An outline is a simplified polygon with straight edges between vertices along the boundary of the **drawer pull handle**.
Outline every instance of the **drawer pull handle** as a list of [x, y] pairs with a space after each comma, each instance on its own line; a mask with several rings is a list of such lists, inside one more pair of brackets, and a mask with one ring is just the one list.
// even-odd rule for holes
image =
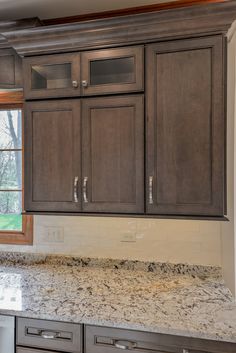
[[187, 349], [183, 349], [183, 353], [189, 353], [189, 350]]
[[113, 343], [114, 346], [119, 349], [126, 350], [131, 350], [135, 348], [136, 347], [136, 343], [135, 342], [127, 341], [118, 340], [114, 340]]
[[51, 332], [41, 331], [40, 334], [41, 337], [45, 339], [54, 339], [58, 338], [58, 333], [56, 332]]

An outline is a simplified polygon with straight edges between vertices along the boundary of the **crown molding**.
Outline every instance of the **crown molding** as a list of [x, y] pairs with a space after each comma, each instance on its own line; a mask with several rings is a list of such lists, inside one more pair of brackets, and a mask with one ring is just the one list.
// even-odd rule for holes
[[200, 5], [205, 5], [211, 3], [216, 3], [228, 1], [229, 0], [177, 0], [173, 1], [167, 1], [167, 2], [148, 5], [139, 6], [106, 11], [101, 12], [89, 13], [75, 16], [55, 18], [42, 20], [43, 25], [49, 26], [50, 25], [56, 25], [61, 24], [78, 22], [92, 20], [107, 18], [144, 13], [150, 12], [161, 11], [168, 9], [172, 9], [182, 7], [197, 5], [202, 4]]
[[38, 18], [28, 18], [30, 19], [26, 19], [7, 21], [0, 21], [0, 48], [7, 48], [11, 47], [8, 42], [6, 38], [2, 34], [3, 32], [6, 33], [9, 31], [21, 30], [23, 29], [34, 28], [42, 25], [42, 24]]
[[218, 3], [210, 3], [206, 5], [198, 5], [155, 12], [103, 19], [87, 21], [76, 23], [51, 26], [45, 26], [21, 30], [10, 31], [2, 33], [8, 42], [17, 52], [21, 56], [37, 55], [61, 52], [66, 52], [99, 48], [105, 48], [124, 45], [165, 40], [186, 37], [215, 34], [217, 33], [226, 34], [229, 29], [236, 18], [236, 0], [232, 0]]

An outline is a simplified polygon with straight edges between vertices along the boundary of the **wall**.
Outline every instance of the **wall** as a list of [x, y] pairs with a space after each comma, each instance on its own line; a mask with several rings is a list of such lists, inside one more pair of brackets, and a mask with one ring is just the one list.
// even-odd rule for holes
[[228, 91], [227, 104], [228, 102], [227, 111], [227, 173], [227, 183], [228, 191], [227, 189], [228, 205], [228, 217], [230, 222], [222, 224], [222, 260], [223, 274], [226, 283], [236, 297], [236, 247], [235, 218], [236, 214], [235, 201], [236, 203], [234, 185], [236, 172], [235, 170], [236, 166], [235, 159], [236, 155], [235, 151], [236, 147], [236, 143], [235, 139], [236, 133], [235, 129], [236, 129], [235, 121], [236, 113], [235, 109], [236, 95], [235, 82], [236, 84], [236, 36], [235, 32], [236, 28], [236, 22], [235, 22], [228, 34]]
[[[222, 265], [227, 285], [236, 293], [235, 282], [235, 257], [234, 224], [234, 212], [233, 167], [234, 130], [235, 74], [235, 56], [236, 40], [233, 36], [229, 50], [229, 87], [228, 126], [228, 138], [229, 144], [228, 153], [229, 217], [231, 221], [227, 223], [204, 221], [163, 220], [126, 218], [67, 217], [63, 216], [34, 216], [35, 225], [34, 246], [19, 246], [1, 245], [0, 250], [63, 254], [98, 257], [122, 258], [165, 262], [198, 264], [207, 265]], [[60, 226], [63, 230], [64, 241], [56, 242], [49, 242], [46, 227]], [[122, 241], [124, 237], [134, 238], [135, 242], [126, 242]]]
[[[167, 261], [175, 263], [184, 263], [210, 265], [221, 265], [221, 226], [219, 222], [197, 221], [140, 219], [130, 218], [81, 217], [49, 216], [35, 216], [35, 227], [34, 244], [32, 247], [28, 246], [1, 246], [0, 250], [24, 251], [50, 253], [66, 254], [97, 257], [125, 258], [141, 260], [153, 260], [162, 262]], [[55, 225], [63, 227], [64, 231], [64, 242], [52, 243], [48, 243], [47, 235], [45, 227]], [[127, 236], [136, 238], [136, 242], [122, 242], [122, 238]]]

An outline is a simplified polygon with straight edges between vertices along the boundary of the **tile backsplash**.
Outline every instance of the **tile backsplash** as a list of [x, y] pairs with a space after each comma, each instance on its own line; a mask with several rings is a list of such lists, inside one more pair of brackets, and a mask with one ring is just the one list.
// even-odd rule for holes
[[94, 257], [107, 257], [115, 259], [125, 259], [179, 263], [183, 263], [221, 266], [221, 222], [205, 221], [165, 220], [133, 218], [128, 218], [68, 216], [34, 216], [34, 246], [29, 246], [1, 245], [0, 250], [60, 254]]

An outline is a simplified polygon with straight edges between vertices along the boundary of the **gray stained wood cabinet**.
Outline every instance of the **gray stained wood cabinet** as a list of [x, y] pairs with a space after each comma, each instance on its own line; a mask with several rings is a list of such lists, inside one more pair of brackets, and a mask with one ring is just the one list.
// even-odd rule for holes
[[37, 211], [52, 211], [77, 212], [81, 210], [81, 200], [78, 196], [81, 177], [81, 151], [80, 100], [61, 100], [59, 101], [44, 101], [27, 103], [25, 113], [25, 181], [26, 185], [25, 192], [25, 209]]
[[147, 92], [146, 96], [147, 118], [147, 151], [146, 156], [147, 160], [146, 203], [148, 213], [159, 214], [208, 215], [219, 216], [224, 214], [224, 201], [225, 139], [224, 94], [224, 73], [223, 40], [221, 35], [211, 37], [173, 41], [148, 45], [146, 55], [147, 69], [146, 76]]
[[144, 88], [144, 76], [143, 72], [144, 56], [144, 46], [138, 46], [136, 47], [131, 47], [102, 50], [97, 50], [79, 53], [65, 54], [48, 55], [25, 58], [23, 62], [24, 74], [26, 78], [24, 89], [25, 99], [34, 99], [66, 97], [85, 95], [92, 95], [142, 91]]
[[71, 54], [59, 54], [51, 56], [50, 55], [46, 55], [38, 57], [24, 58], [23, 63], [23, 74], [25, 78], [24, 85], [24, 94], [25, 98], [33, 99], [69, 97], [80, 95], [80, 53], [73, 53]]
[[89, 353], [118, 353], [122, 351], [137, 352], [146, 353], [150, 352], [163, 353], [235, 353], [236, 344], [210, 340], [193, 338], [146, 332], [123, 329], [59, 322], [24, 318], [16, 318], [16, 353], [48, 353], [52, 352]]
[[140, 213], [144, 213], [144, 105], [144, 97], [140, 95], [131, 96], [123, 96], [87, 99], [82, 101], [82, 163], [83, 185], [83, 211], [89, 212]]
[[[144, 166], [143, 162], [144, 154], [144, 97], [140, 96], [110, 97], [79, 100], [69, 100], [34, 102], [27, 103], [26, 113], [25, 130], [26, 141], [25, 145], [25, 180], [27, 187], [25, 193], [25, 209], [37, 211], [94, 212], [115, 212], [142, 213], [144, 209]], [[82, 109], [82, 123], [80, 118]]]
[[236, 345], [233, 343], [219, 342], [211, 340], [200, 339], [162, 334], [136, 331], [125, 329], [110, 328], [106, 327], [85, 325], [84, 335], [85, 345], [84, 344], [85, 349], [84, 353], [118, 353], [122, 351], [127, 351], [133, 353], [137, 352], [146, 353], [150, 352], [163, 353], [235, 353]]
[[[42, 101], [26, 102], [25, 134], [26, 138], [25, 167], [25, 210], [31, 212], [51, 212], [100, 213], [157, 215], [161, 217], [222, 217], [226, 214], [225, 201], [225, 128], [225, 53], [224, 38], [221, 34], [199, 38], [185, 39], [112, 49], [97, 50], [78, 53], [24, 58], [25, 92], [26, 99], [38, 98]], [[41, 99], [50, 97], [61, 99], [44, 101]], [[62, 96], [75, 98], [61, 101]], [[146, 83], [144, 92], [144, 75]], [[145, 50], [145, 66], [143, 58]], [[144, 114], [144, 101], [146, 109]]]
[[5, 49], [5, 48], [0, 50], [0, 68], [1, 66], [0, 75], [0, 89], [11, 89], [22, 88], [23, 84], [22, 73], [22, 60], [16, 52], [12, 49]]

